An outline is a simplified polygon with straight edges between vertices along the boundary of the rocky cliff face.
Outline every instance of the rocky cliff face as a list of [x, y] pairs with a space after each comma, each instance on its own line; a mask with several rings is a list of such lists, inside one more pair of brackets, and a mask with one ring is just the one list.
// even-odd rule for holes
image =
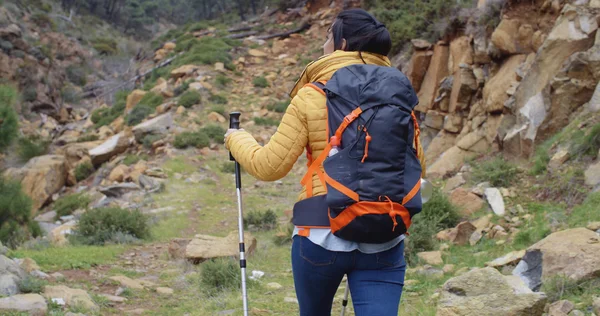
[[[600, 80], [599, 56], [600, 52], [600, 38], [597, 31], [600, 18], [600, 3], [596, 1], [555, 1], [537, 0], [528, 5], [517, 1], [510, 1], [505, 5], [501, 21], [493, 32], [475, 31], [467, 27], [468, 32], [434, 44], [421, 40], [413, 41], [414, 51], [410, 62], [402, 67], [418, 92], [420, 103], [415, 110], [420, 113], [430, 177], [443, 177], [458, 170], [466, 158], [483, 153], [502, 152], [519, 157], [530, 158], [536, 145], [567, 125], [572, 114], [579, 111], [598, 112], [598, 100], [592, 98]], [[479, 1], [479, 10], [485, 10], [491, 1]], [[476, 24], [476, 16], [467, 24]]]

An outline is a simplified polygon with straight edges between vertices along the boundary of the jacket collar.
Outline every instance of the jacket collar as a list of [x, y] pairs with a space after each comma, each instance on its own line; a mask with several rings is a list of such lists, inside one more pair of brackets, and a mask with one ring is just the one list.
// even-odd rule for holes
[[303, 86], [309, 83], [324, 80], [329, 80], [338, 69], [355, 64], [363, 64], [363, 59], [367, 64], [371, 64], [383, 66], [391, 66], [390, 60], [385, 56], [366, 52], [362, 52], [362, 60], [358, 52], [349, 52], [338, 50], [331, 54], [323, 56], [307, 65], [300, 77], [296, 82], [294, 87], [290, 93], [290, 97], [293, 98]]

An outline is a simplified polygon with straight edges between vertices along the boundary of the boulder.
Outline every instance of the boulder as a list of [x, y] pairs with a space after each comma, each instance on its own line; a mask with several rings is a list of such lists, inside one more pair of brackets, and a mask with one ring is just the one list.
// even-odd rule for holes
[[533, 36], [535, 31], [532, 25], [522, 22], [516, 19], [508, 19], [504, 18], [500, 23], [492, 34], [491, 39], [492, 44], [502, 52], [502, 53], [511, 55], [514, 54], [525, 54], [534, 52], [533, 43]]
[[478, 84], [472, 69], [468, 67], [460, 67], [453, 75], [454, 80], [453, 81], [452, 90], [450, 96], [448, 113], [453, 113], [466, 110], [470, 107], [472, 98], [478, 88]]
[[90, 155], [93, 165], [99, 165], [109, 160], [113, 157], [126, 151], [129, 147], [131, 143], [130, 138], [130, 132], [125, 131], [113, 136], [100, 145], [88, 151]]
[[558, 168], [564, 164], [569, 158], [570, 154], [568, 150], [566, 149], [560, 149], [553, 155], [548, 165], [549, 168], [554, 169]]
[[532, 290], [538, 290], [542, 283], [556, 276], [563, 276], [577, 282], [597, 277], [600, 273], [600, 242], [598, 242], [598, 234], [585, 228], [576, 228], [557, 232], [552, 234], [528, 248], [526, 254], [513, 272], [513, 274], [519, 276]]
[[573, 303], [567, 300], [561, 300], [551, 304], [549, 307], [549, 311], [548, 316], [568, 316], [570, 312], [574, 310], [575, 306]]
[[172, 71], [171, 72], [171, 77], [175, 79], [176, 80], [182, 77], [184, 77], [192, 75], [199, 67], [195, 65], [184, 65]]
[[172, 98], [174, 95], [173, 91], [170, 89], [167, 81], [161, 78], [157, 81], [157, 82], [155, 86], [150, 90], [152, 92], [161, 95], [165, 98]]
[[26, 313], [33, 316], [42, 316], [46, 315], [48, 310], [46, 301], [41, 295], [37, 294], [21, 294], [3, 298], [0, 298], [0, 313], [7, 312], [17, 312]]
[[171, 113], [170, 112], [144, 122], [134, 127], [132, 131], [134, 135], [137, 142], [141, 143], [146, 135], [164, 135], [168, 133], [173, 127], [174, 121]]
[[[212, 258], [225, 257], [239, 256], [239, 235], [235, 231], [224, 237], [217, 237], [206, 235], [196, 235], [186, 247], [185, 258], [196, 263]], [[251, 254], [256, 247], [257, 242], [255, 237], [247, 233], [245, 233], [246, 254]]]
[[134, 108], [145, 95], [148, 92], [141, 90], [134, 90], [127, 96], [126, 105], [126, 110], [124, 111], [128, 112]]
[[513, 83], [518, 81], [516, 69], [526, 60], [527, 55], [516, 55], [512, 56], [504, 62], [496, 74], [489, 79], [483, 90], [483, 97], [485, 110], [489, 113], [503, 112], [505, 102], [507, 101], [509, 97], [506, 91], [510, 88]]
[[474, 194], [463, 188], [458, 188], [451, 193], [450, 198], [451, 203], [458, 207], [458, 211], [462, 217], [468, 217], [480, 210], [485, 205], [483, 200], [478, 196]]
[[504, 276], [494, 268], [474, 269], [459, 276], [448, 280], [444, 285], [438, 305], [436, 316], [469, 316], [492, 315], [537, 316], [543, 315], [547, 297], [542, 293], [534, 293], [519, 280], [511, 276]]
[[222, 115], [218, 113], [214, 112], [210, 112], [208, 116], [208, 119], [213, 122], [225, 123], [226, 122], [226, 118]]
[[248, 52], [249, 55], [255, 57], [259, 57], [259, 58], [263, 57], [267, 57], [268, 55], [268, 54], [260, 50], [256, 49], [250, 49]]
[[14, 295], [19, 293], [19, 289], [18, 285], [21, 279], [25, 278], [26, 274], [19, 266], [16, 262], [3, 255], [0, 255], [0, 296], [7, 296]]
[[[559, 72], [568, 58], [575, 53], [588, 50], [594, 44], [596, 31], [598, 27], [596, 15], [589, 7], [566, 4], [563, 9], [547, 39], [539, 49], [528, 73], [522, 80], [514, 95], [514, 106], [518, 121], [517, 131], [535, 125], [536, 121], [542, 122], [547, 118], [545, 109], [535, 116], [535, 120], [520, 111], [529, 103], [532, 98], [540, 98], [540, 93], [544, 90], [550, 90], [548, 86], [551, 81]], [[519, 138], [512, 138], [519, 142], [518, 146], [511, 146], [511, 153], [528, 157], [534, 152], [533, 142], [535, 138], [535, 134], [530, 133]], [[530, 110], [524, 113], [530, 113]]]
[[68, 244], [67, 234], [68, 235], [72, 234], [76, 226], [76, 221], [70, 221], [55, 228], [49, 233], [48, 237], [51, 243], [56, 246], [64, 246]]
[[489, 144], [486, 138], [485, 131], [482, 127], [479, 129], [471, 132], [467, 134], [459, 140], [456, 144], [460, 149], [472, 152], [484, 153], [489, 152]]
[[133, 183], [120, 183], [122, 184], [118, 184], [105, 187], [101, 187], [97, 190], [108, 197], [112, 197], [117, 198], [122, 196], [130, 192], [136, 191], [140, 190], [140, 188], [137, 184]]
[[442, 259], [442, 255], [440, 251], [431, 251], [427, 252], [421, 252], [417, 253], [418, 258], [425, 262], [426, 264], [433, 265], [441, 265], [444, 263]]
[[444, 122], [443, 129], [448, 132], [453, 133], [458, 133], [462, 130], [463, 126], [463, 119], [460, 115], [450, 114], [452, 115], [448, 115], [444, 118]]
[[41, 270], [40, 268], [34, 260], [30, 258], [26, 258], [22, 260], [19, 265], [26, 273], [30, 273], [37, 270]]
[[77, 289], [73, 289], [63, 285], [58, 285], [56, 286], [45, 286], [43, 295], [49, 300], [56, 299], [63, 299], [67, 306], [81, 306], [91, 311], [98, 311], [99, 308], [94, 302], [90, 296], [85, 290]]
[[600, 183], [600, 161], [597, 161], [597, 162], [593, 164], [588, 167], [584, 174], [585, 176], [585, 184], [592, 187], [597, 187]]
[[126, 287], [127, 288], [141, 290], [145, 288], [145, 287], [140, 281], [131, 279], [131, 278], [122, 275], [119, 275], [115, 276], [109, 277], [110, 280], [117, 282], [122, 286]]
[[428, 68], [430, 64], [433, 55], [433, 51], [429, 50], [424, 51], [415, 51], [412, 56], [406, 71], [406, 75], [410, 81], [415, 91], [419, 91], [420, 90]]
[[123, 182], [126, 177], [126, 176], [129, 171], [129, 167], [125, 165], [121, 164], [114, 168], [110, 173], [108, 179], [111, 181], [119, 182]]
[[465, 245], [468, 243], [471, 236], [476, 230], [475, 226], [469, 222], [464, 221], [460, 223], [454, 228], [450, 231], [448, 237], [451, 242], [457, 245]]
[[432, 164], [447, 150], [451, 148], [454, 144], [456, 139], [456, 135], [445, 131], [440, 131], [433, 139], [425, 148], [425, 155], [427, 167]]
[[32, 158], [25, 166], [18, 170], [7, 170], [7, 176], [21, 182], [22, 190], [33, 200], [32, 211], [33, 216], [43, 206], [51, 200], [52, 195], [56, 193], [66, 184], [67, 176], [67, 169], [66, 158], [61, 155], [46, 155]]
[[443, 189], [443, 193], [449, 194], [461, 186], [466, 183], [466, 181], [463, 176], [462, 173], [458, 173], [458, 174], [451, 178], [447, 180], [447, 181]]
[[514, 265], [516, 264], [522, 259], [526, 252], [526, 250], [521, 250], [519, 251], [513, 251], [503, 256], [492, 261], [486, 263], [485, 265], [489, 267], [498, 268], [500, 268], [509, 265]]
[[485, 197], [490, 206], [495, 214], [499, 216], [504, 216], [505, 214], [505, 206], [503, 198], [501, 192], [496, 188], [489, 188], [485, 189]]
[[424, 124], [429, 127], [435, 129], [440, 130], [443, 128], [444, 124], [444, 116], [440, 113], [436, 111], [431, 110], [427, 112], [425, 122]]
[[456, 73], [460, 68], [460, 64], [469, 65], [473, 65], [473, 49], [470, 43], [471, 39], [467, 36], [462, 36], [453, 40], [450, 44], [450, 53], [448, 65], [449, 73]]
[[421, 88], [417, 95], [420, 102], [415, 109], [416, 111], [425, 112], [431, 109], [441, 80], [448, 75], [448, 70], [449, 48], [448, 46], [437, 44], [434, 48], [433, 55], [427, 72], [423, 80]]
[[444, 152], [431, 166], [427, 168], [427, 173], [429, 177], [434, 178], [442, 178], [450, 173], [455, 172], [461, 167], [466, 159], [473, 156], [473, 154], [456, 146], [454, 146]]

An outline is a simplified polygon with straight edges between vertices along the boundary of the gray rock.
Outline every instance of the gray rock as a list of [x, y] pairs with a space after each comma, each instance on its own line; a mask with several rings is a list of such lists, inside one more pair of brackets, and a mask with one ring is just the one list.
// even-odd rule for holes
[[485, 189], [485, 195], [486, 199], [488, 202], [494, 213], [499, 216], [504, 216], [506, 212], [505, 211], [505, 206], [503, 198], [500, 191], [496, 188], [489, 188]]
[[6, 254], [7, 253], [9, 249], [7, 247], [3, 246], [3, 245], [0, 241], [0, 255], [2, 255], [2, 256]]
[[118, 198], [127, 193], [140, 190], [140, 187], [134, 183], [123, 183], [119, 184], [106, 187], [104, 187], [99, 189], [100, 192], [108, 197]]
[[51, 211], [38, 215], [35, 219], [36, 221], [41, 222], [49, 222], [49, 223], [53, 222], [55, 217], [56, 217], [56, 211]]
[[157, 191], [159, 190], [161, 186], [161, 182], [155, 178], [143, 175], [139, 175], [139, 182], [142, 188], [148, 191], [152, 192]]
[[90, 150], [89, 151], [90, 156], [94, 165], [98, 165], [109, 160], [114, 156], [119, 154], [127, 150], [131, 143], [128, 136], [124, 132], [113, 136], [97, 147]]
[[28, 313], [30, 315], [37, 316], [46, 315], [47, 311], [47, 304], [45, 300], [41, 295], [37, 294], [24, 294], [22, 295], [16, 295], [4, 298], [0, 298], [0, 314], [3, 314], [2, 311], [15, 311]]
[[164, 135], [168, 133], [172, 128], [174, 123], [173, 118], [171, 112], [164, 114], [157, 117], [148, 121], [142, 123], [134, 127], [133, 130], [134, 135], [137, 142], [141, 143], [146, 135]]
[[19, 288], [18, 284], [20, 280], [17, 276], [10, 274], [3, 274], [5, 275], [0, 275], [0, 295], [3, 296], [9, 296], [14, 295], [19, 293]]

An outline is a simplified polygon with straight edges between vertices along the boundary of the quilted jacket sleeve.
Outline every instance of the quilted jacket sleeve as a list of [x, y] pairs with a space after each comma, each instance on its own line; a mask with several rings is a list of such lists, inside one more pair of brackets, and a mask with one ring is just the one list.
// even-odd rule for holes
[[259, 145], [252, 135], [244, 131], [235, 132], [226, 139], [226, 146], [244, 169], [251, 175], [260, 180], [267, 181], [274, 181], [282, 178], [290, 171], [300, 155], [303, 153], [308, 141], [308, 136], [306, 116], [306, 91], [300, 90], [290, 103], [276, 132], [264, 147]]

